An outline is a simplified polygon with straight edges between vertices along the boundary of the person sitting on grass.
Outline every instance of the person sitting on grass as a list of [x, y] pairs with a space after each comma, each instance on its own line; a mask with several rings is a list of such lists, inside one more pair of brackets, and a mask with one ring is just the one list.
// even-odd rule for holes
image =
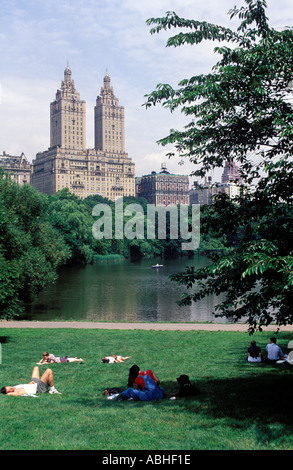
[[60, 394], [56, 389], [54, 385], [54, 379], [52, 370], [48, 368], [40, 379], [39, 368], [35, 366], [32, 372], [31, 380], [29, 383], [12, 386], [5, 386], [1, 388], [1, 393], [10, 396], [36, 396], [37, 393], [45, 393], [49, 389], [49, 394]]
[[247, 356], [247, 361], [250, 362], [261, 362], [262, 360], [261, 350], [260, 347], [257, 346], [255, 341], [251, 341], [250, 346], [248, 349]]
[[191, 384], [190, 380], [188, 375], [184, 374], [182, 374], [176, 379], [179, 386], [179, 388], [178, 392], [172, 394], [170, 398], [174, 399], [177, 397], [192, 397], [198, 395], [200, 392], [198, 388]]
[[48, 363], [61, 363], [65, 362], [69, 363], [74, 362], [83, 362], [83, 359], [75, 357], [74, 358], [69, 356], [61, 357], [57, 356], [57, 357], [52, 354], [47, 353], [49, 352], [44, 352], [42, 356], [43, 356], [40, 362], [36, 363], [39, 365], [42, 365]]
[[141, 401], [161, 400], [164, 396], [164, 389], [159, 387], [160, 382], [157, 376], [150, 370], [145, 371], [141, 371], [137, 365], [133, 365], [130, 369], [129, 374], [128, 384], [128, 388], [124, 391], [117, 397], [117, 401], [127, 400], [131, 399]]
[[278, 360], [282, 360], [284, 359], [284, 355], [282, 350], [281, 349], [276, 343], [276, 338], [272, 337], [266, 347], [267, 355], [266, 362], [272, 363], [276, 363]]
[[129, 370], [128, 385], [128, 387], [132, 387], [134, 386], [139, 389], [144, 389], [144, 379], [147, 374], [154, 382], [158, 387], [160, 383], [160, 381], [153, 371], [150, 370], [142, 371], [140, 369], [137, 365], [133, 365]]

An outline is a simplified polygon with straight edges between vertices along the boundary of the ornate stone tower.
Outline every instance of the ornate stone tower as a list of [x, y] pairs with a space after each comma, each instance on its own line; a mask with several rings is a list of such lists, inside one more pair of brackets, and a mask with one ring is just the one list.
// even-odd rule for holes
[[238, 166], [234, 162], [230, 161], [225, 161], [224, 172], [223, 170], [222, 176], [222, 180], [221, 178], [222, 183], [229, 183], [231, 182], [241, 184], [241, 180], [242, 180], [240, 175]]
[[70, 69], [67, 65], [61, 87], [57, 92], [55, 101], [50, 104], [50, 148], [46, 151], [38, 153], [32, 164], [31, 184], [41, 192], [48, 194], [53, 194], [64, 188], [83, 199], [88, 196], [98, 194], [111, 200], [115, 200], [123, 196], [135, 196], [135, 164], [125, 151], [124, 120], [124, 108], [120, 106], [110, 86], [110, 78], [107, 74], [104, 78], [104, 86], [101, 91], [101, 95], [97, 99], [97, 105], [95, 109], [95, 148], [86, 148], [86, 102], [80, 100], [80, 96], [75, 88]]
[[64, 79], [61, 83], [61, 88], [57, 91], [55, 101], [50, 104], [50, 147], [58, 146], [63, 148], [72, 149], [79, 149], [84, 150], [86, 147], [86, 102], [81, 100], [80, 99], [80, 95], [75, 88], [74, 81], [72, 80], [71, 71], [68, 64], [64, 72]]
[[113, 87], [110, 86], [110, 77], [107, 72], [104, 78], [104, 85], [101, 89], [100, 95], [97, 97], [94, 112], [95, 148], [97, 150], [101, 150], [106, 152], [121, 153], [125, 153], [125, 132], [124, 107], [119, 105], [119, 100], [114, 96]]

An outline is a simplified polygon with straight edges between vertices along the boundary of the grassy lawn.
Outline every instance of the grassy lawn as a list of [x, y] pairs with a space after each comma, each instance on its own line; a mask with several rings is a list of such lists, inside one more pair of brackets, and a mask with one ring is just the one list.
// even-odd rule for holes
[[[293, 450], [293, 366], [250, 364], [245, 361], [246, 352], [252, 338], [247, 333], [192, 331], [175, 331], [44, 329], [0, 329], [2, 348], [2, 363], [0, 367], [0, 387], [28, 382], [34, 365], [41, 359], [42, 352], [46, 350], [57, 355], [72, 355], [84, 358], [85, 364], [50, 364], [54, 374], [56, 387], [63, 395], [42, 394], [37, 397], [10, 397], [0, 394], [0, 450], [207, 450]], [[159, 377], [167, 393], [177, 391], [176, 376], [186, 373], [201, 392], [198, 397], [147, 403], [130, 401], [119, 403], [107, 399], [101, 394], [106, 387], [126, 387], [129, 367], [136, 362], [142, 369], [152, 369]], [[106, 364], [100, 362], [103, 357], [114, 353], [133, 357], [122, 364]], [[262, 332], [252, 336], [263, 351], [272, 333]], [[285, 353], [288, 342], [293, 339], [293, 333], [279, 333], [277, 342]], [[40, 366], [40, 372], [44, 371], [47, 366]]]

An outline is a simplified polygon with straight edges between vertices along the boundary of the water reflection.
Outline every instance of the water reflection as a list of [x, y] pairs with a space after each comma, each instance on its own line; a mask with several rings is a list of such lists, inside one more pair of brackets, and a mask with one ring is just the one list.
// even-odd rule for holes
[[134, 263], [125, 260], [121, 263], [66, 267], [61, 270], [57, 283], [44, 290], [35, 302], [26, 306], [26, 312], [24, 318], [28, 320], [76, 320], [118, 322], [204, 322], [208, 321], [219, 322], [225, 322], [222, 318], [217, 319], [212, 314], [214, 307], [219, 300], [212, 296], [186, 307], [179, 307], [176, 303], [185, 289], [168, 279], [170, 275], [184, 270], [186, 264], [200, 266], [206, 265], [209, 261], [204, 257], [197, 257], [192, 260], [185, 258], [164, 261], [164, 267], [160, 269], [152, 269], [151, 265], [158, 261], [144, 260]]

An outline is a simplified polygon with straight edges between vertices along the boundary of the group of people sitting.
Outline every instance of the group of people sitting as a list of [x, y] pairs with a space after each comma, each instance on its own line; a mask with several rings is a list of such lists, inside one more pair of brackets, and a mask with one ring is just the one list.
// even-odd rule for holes
[[255, 341], [251, 341], [250, 345], [247, 352], [247, 361], [255, 363], [256, 362], [260, 363], [261, 362], [265, 362], [273, 364], [277, 363], [281, 363], [285, 362], [292, 363], [291, 359], [287, 355], [283, 353], [282, 349], [276, 344], [276, 338], [272, 337], [269, 342], [266, 346], [266, 355], [264, 356], [262, 355], [261, 348], [257, 346]]
[[[117, 400], [118, 402], [128, 400], [145, 401], [160, 400], [166, 397], [165, 390], [160, 385], [160, 380], [153, 371], [149, 370], [143, 371], [135, 363], [129, 370], [129, 374], [127, 388], [124, 390], [116, 388], [109, 388], [104, 390], [103, 394], [108, 396], [108, 398]], [[191, 384], [188, 376], [184, 374], [177, 378], [177, 382], [180, 390], [169, 397], [173, 399], [177, 397], [188, 397], [197, 395], [200, 391]]]

